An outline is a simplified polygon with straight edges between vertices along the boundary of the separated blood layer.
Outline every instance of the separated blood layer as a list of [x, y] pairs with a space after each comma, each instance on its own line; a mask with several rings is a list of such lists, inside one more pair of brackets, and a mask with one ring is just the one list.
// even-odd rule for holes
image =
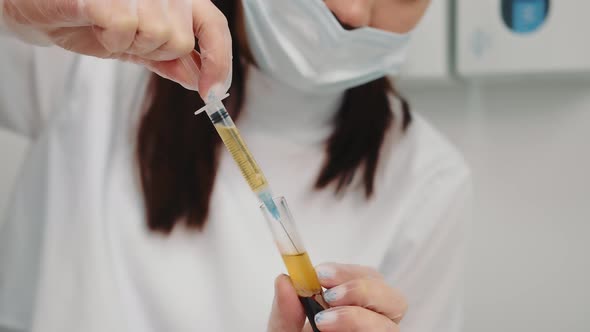
[[303, 252], [298, 254], [288, 255], [281, 255], [286, 266], [290, 277], [302, 304], [305, 312], [314, 331], [319, 331], [315, 325], [314, 316], [329, 307], [323, 299], [322, 288], [314, 268], [307, 253]]

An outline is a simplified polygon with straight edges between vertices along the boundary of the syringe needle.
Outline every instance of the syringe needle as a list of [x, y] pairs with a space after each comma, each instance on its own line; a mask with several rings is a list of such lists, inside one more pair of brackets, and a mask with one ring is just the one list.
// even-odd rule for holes
[[258, 192], [258, 194], [257, 194], [259, 198], [266, 207], [273, 217], [278, 220], [280, 219], [280, 214], [276, 205], [274, 201], [270, 190], [269, 189]]

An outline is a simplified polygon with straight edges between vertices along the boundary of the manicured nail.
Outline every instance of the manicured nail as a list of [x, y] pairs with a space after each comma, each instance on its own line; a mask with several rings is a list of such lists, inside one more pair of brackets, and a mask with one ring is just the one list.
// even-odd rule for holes
[[321, 265], [317, 267], [316, 268], [316, 272], [318, 276], [319, 279], [330, 279], [334, 277], [335, 275], [335, 270], [329, 266], [325, 265]]
[[331, 289], [330, 289], [325, 292], [324, 291], [323, 299], [329, 303], [336, 301], [342, 298], [346, 290], [341, 287], [335, 287]]
[[331, 324], [337, 320], [337, 312], [328, 310], [327, 311], [323, 311], [315, 315], [314, 319], [316, 324], [321, 325]]

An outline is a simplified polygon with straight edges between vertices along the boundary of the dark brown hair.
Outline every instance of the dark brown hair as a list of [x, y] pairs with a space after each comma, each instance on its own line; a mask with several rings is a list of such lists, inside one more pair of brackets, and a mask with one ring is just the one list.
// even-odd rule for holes
[[[205, 224], [209, 209], [209, 203], [216, 175], [221, 142], [207, 116], [194, 116], [192, 112], [204, 105], [198, 93], [184, 89], [179, 85], [154, 74], [149, 88], [146, 109], [139, 126], [137, 146], [137, 157], [146, 210], [148, 227], [152, 230], [167, 233], [180, 221], [190, 227], [200, 228]], [[362, 171], [362, 182], [367, 200], [373, 194], [375, 177], [381, 146], [394, 118], [390, 103], [390, 95], [397, 94], [388, 79], [382, 78], [348, 90], [334, 119], [334, 131], [326, 143], [325, 163], [314, 188], [323, 189], [334, 183], [336, 193], [341, 192], [350, 185], [355, 174]], [[233, 48], [233, 82], [226, 105], [229, 113], [236, 122], [239, 117], [244, 98], [245, 71], [239, 43], [235, 42]], [[220, 0], [215, 3], [227, 18], [234, 41], [238, 39], [238, 31], [241, 27], [236, 19], [239, 14], [239, 0]], [[406, 128], [411, 120], [408, 104], [402, 98], [402, 129]]]

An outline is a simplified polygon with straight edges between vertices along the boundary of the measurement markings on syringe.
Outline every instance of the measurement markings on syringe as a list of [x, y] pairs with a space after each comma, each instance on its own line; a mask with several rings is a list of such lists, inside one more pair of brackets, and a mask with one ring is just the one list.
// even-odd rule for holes
[[231, 127], [227, 127], [217, 123], [215, 126], [217, 130], [228, 150], [237, 164], [252, 190], [256, 192], [256, 191], [268, 184], [256, 162], [250, 154], [245, 144], [239, 135], [235, 126]]

